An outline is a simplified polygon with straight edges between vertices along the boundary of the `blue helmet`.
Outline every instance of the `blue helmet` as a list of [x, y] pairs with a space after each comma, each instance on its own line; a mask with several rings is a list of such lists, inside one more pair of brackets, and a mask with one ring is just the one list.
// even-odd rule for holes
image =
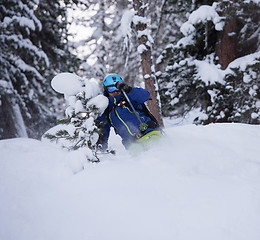
[[118, 91], [120, 90], [115, 87], [115, 84], [120, 81], [124, 81], [123, 80], [118, 74], [111, 74], [107, 75], [104, 79], [103, 82], [105, 89], [109, 92], [113, 92]]

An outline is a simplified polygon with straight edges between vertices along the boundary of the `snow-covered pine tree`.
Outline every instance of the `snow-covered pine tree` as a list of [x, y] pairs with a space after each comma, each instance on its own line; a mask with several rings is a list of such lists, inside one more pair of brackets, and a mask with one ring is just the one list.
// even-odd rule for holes
[[[207, 90], [204, 83], [197, 74], [197, 69], [194, 59], [202, 60], [207, 58], [207, 56], [214, 52], [212, 45], [214, 46], [216, 40], [214, 25], [212, 22], [212, 17], [208, 20], [201, 17], [201, 22], [196, 19], [197, 14], [196, 12], [190, 17], [194, 19], [192, 23], [189, 21], [182, 25], [181, 29], [179, 30], [185, 37], [180, 38], [180, 34], [176, 34], [173, 42], [167, 45], [165, 49], [162, 53], [157, 62], [165, 66], [165, 61], [167, 62], [165, 70], [158, 74], [162, 104], [162, 111], [164, 116], [183, 116], [192, 109], [201, 105], [206, 105], [208, 98]], [[180, 19], [184, 19], [185, 15], [194, 7], [193, 3], [185, 1], [184, 2], [174, 1], [165, 8], [165, 13], [172, 12]], [[177, 24], [181, 24], [178, 22], [174, 24], [173, 30], [175, 29]]]
[[[183, 116], [194, 108], [200, 108], [203, 118], [197, 119], [197, 123], [222, 122], [231, 121], [253, 123], [258, 122], [259, 92], [258, 88], [259, 82], [259, 58], [259, 54], [249, 57], [250, 61], [246, 64], [239, 65], [235, 60], [234, 63], [227, 62], [228, 68], [224, 71], [222, 66], [218, 64], [221, 58], [216, 50], [220, 43], [217, 41], [223, 39], [223, 33], [227, 34], [231, 38], [236, 34], [237, 46], [244, 46], [248, 41], [256, 43], [249, 50], [241, 51], [240, 56], [236, 54], [235, 58], [240, 57], [246, 54], [254, 53], [259, 48], [258, 39], [255, 33], [259, 31], [259, 26], [253, 23], [257, 22], [257, 12], [259, 12], [259, 6], [252, 1], [242, 2], [244, 1], [222, 1], [219, 3], [215, 3], [211, 6], [207, 5], [203, 5], [191, 13], [187, 22], [181, 26], [181, 30], [185, 37], [174, 43], [164, 52], [166, 58], [170, 59], [165, 71], [161, 76], [160, 85], [164, 94], [162, 99], [164, 108], [163, 107], [164, 114], [170, 116], [179, 114]], [[223, 20], [225, 20], [225, 24], [230, 24], [229, 19], [234, 17], [235, 13], [238, 28], [236, 32], [220, 31], [224, 28]], [[249, 25], [248, 22], [249, 14], [248, 9], [250, 9], [252, 18]], [[225, 16], [219, 16], [224, 10]], [[247, 42], [242, 36], [248, 36]], [[237, 47], [236, 53], [242, 47]], [[228, 6], [228, 10], [224, 9]], [[231, 62], [234, 58], [230, 58]]]
[[0, 110], [3, 121], [1, 121], [3, 136], [0, 132], [1, 138], [26, 136], [16, 132], [23, 126], [23, 132], [27, 132], [30, 137], [36, 138], [40, 138], [42, 134], [56, 122], [56, 96], [51, 88], [48, 80], [61, 69], [66, 70], [71, 70], [71, 66], [77, 67], [77, 60], [69, 51], [67, 46], [66, 13], [66, 4], [62, 5], [60, 1], [50, 1], [46, 0], [40, 1], [11, 1], [1, 1], [0, 16], [1, 14], [0, 32], [1, 30], [0, 59], [1, 69], [0, 78], [3, 82], [1, 89], [1, 103]]
[[33, 32], [31, 37], [34, 42], [38, 44], [48, 57], [49, 61], [49, 66], [46, 70], [45, 68], [43, 73], [45, 78], [49, 80], [48, 84], [53, 77], [53, 76], [60, 72], [75, 72], [79, 67], [80, 63], [80, 59], [73, 54], [69, 44], [69, 34], [68, 29], [71, 23], [69, 21], [68, 16], [68, 9], [72, 7], [72, 3], [68, 1], [64, 0], [40, 0], [35, 13], [36, 17], [38, 18], [42, 25], [41, 31], [35, 33]]
[[[97, 126], [97, 117], [103, 113], [108, 104], [108, 98], [99, 93], [98, 83], [96, 82], [85, 80], [74, 74], [70, 73], [60, 73], [52, 81], [52, 86], [55, 91], [64, 94], [64, 97], [67, 103], [67, 107], [65, 111], [66, 118], [61, 120], [59, 125], [49, 130], [44, 136], [52, 141], [54, 141], [62, 147], [68, 149], [69, 151], [74, 150], [78, 150], [82, 152], [90, 162], [98, 162], [99, 158], [97, 154], [100, 150], [97, 144], [100, 134], [102, 134]], [[109, 151], [107, 152], [113, 153], [113, 151]]]
[[[177, 53], [173, 53], [172, 45], [173, 47], [183, 36], [180, 30], [181, 25], [186, 21], [186, 14], [194, 8], [193, 4], [189, 1], [181, 1], [177, 0], [171, 1], [163, 1], [157, 0], [158, 3], [156, 8], [155, 3], [151, 3], [150, 5], [152, 9], [149, 11], [151, 16], [152, 22], [151, 24], [152, 28], [152, 35], [154, 39], [154, 42], [152, 54], [153, 54], [155, 74], [158, 79], [159, 85], [159, 89], [161, 100], [161, 104], [162, 114], [165, 116], [172, 116], [172, 107], [173, 99], [169, 96], [167, 91], [168, 87], [172, 88], [172, 82], [169, 87], [167, 83], [172, 81], [176, 77], [172, 75], [175, 74], [174, 70], [170, 67], [165, 71], [167, 65], [171, 66], [174, 62], [174, 61], [178, 61]], [[159, 8], [157, 7], [160, 6], [159, 11], [154, 11]], [[169, 70], [169, 74], [165, 73]], [[171, 104], [168, 104], [170, 100]]]
[[51, 79], [58, 73], [66, 71], [69, 72], [77, 72], [81, 63], [79, 57], [72, 53], [73, 50], [68, 39], [70, 35], [68, 29], [71, 24], [70, 19], [68, 19], [68, 11], [72, 6], [72, 2], [64, 0], [40, 0], [35, 13], [36, 17], [38, 18], [42, 25], [41, 31], [31, 33], [31, 37], [36, 44], [41, 47], [41, 48], [47, 56], [49, 61], [49, 67], [44, 69], [42, 73], [46, 81], [45, 89], [44, 91], [49, 97], [45, 99], [45, 103], [55, 116], [55, 121], [50, 121], [49, 119], [41, 120], [42, 125], [45, 121], [45, 127], [41, 132], [41, 135], [52, 126], [56, 124], [56, 119], [63, 116], [63, 111], [64, 99], [61, 98], [60, 94], [56, 94], [50, 86]]
[[165, 53], [168, 45], [173, 43], [177, 43], [177, 42], [182, 36], [180, 29], [181, 25], [186, 21], [186, 15], [187, 11], [193, 7], [190, 1], [185, 1], [175, 0], [169, 1], [161, 0], [157, 0], [149, 3], [149, 7], [147, 10], [151, 20], [151, 34], [154, 40], [152, 52], [153, 59], [155, 67], [156, 74], [160, 75], [160, 74], [165, 68], [166, 61], [162, 62], [163, 57], [161, 53]]
[[[37, 1], [4, 1], [1, 2], [0, 15], [0, 55], [1, 53], [0, 61], [1, 69], [0, 73], [1, 85], [1, 108], [3, 119], [1, 126], [3, 134], [1, 137], [22, 137], [27, 135], [18, 133], [27, 131], [30, 136], [34, 136], [39, 123], [37, 120], [42, 119], [41, 115], [45, 109], [39, 102], [47, 97], [41, 87], [46, 83], [40, 71], [47, 67], [49, 63], [47, 56], [40, 48], [31, 41], [30, 36], [32, 32], [40, 31], [42, 27], [41, 23], [34, 14], [37, 7]], [[18, 128], [24, 129], [19, 131]]]
[[[239, 0], [237, 1], [226, 1], [220, 4], [220, 11], [224, 12], [226, 16], [227, 27], [221, 35], [217, 53], [220, 54], [219, 58], [223, 69], [229, 64], [225, 75], [223, 84], [220, 84], [209, 86], [211, 95], [211, 103], [205, 111], [209, 119], [202, 120], [203, 123], [214, 122], [239, 122], [253, 124], [260, 124], [260, 91], [259, 87], [260, 77], [260, 68], [259, 35], [260, 29], [259, 24], [260, 4], [254, 1], [245, 1]], [[227, 56], [221, 61], [222, 56], [221, 51], [227, 52], [224, 48], [220, 49], [224, 45], [228, 45], [228, 41], [232, 41], [230, 49], [235, 48], [229, 55], [236, 59], [232, 62], [226, 62]], [[228, 37], [223, 37], [224, 32]]]
[[[231, 66], [231, 71], [225, 76], [224, 80], [224, 84], [213, 84], [207, 88], [211, 96], [211, 103], [204, 112], [208, 117], [207, 119], [199, 119], [202, 123], [219, 122], [237, 122], [251, 124], [260, 124], [260, 89], [259, 85], [260, 77], [260, 54], [256, 53], [239, 59], [233, 63], [231, 63], [234, 67]], [[240, 65], [238, 61], [244, 62]]]
[[237, 56], [239, 57], [256, 52], [260, 50], [260, 36], [259, 38], [260, 26], [259, 24], [260, 20], [260, 5], [258, 0], [254, 0], [256, 1], [239, 1], [239, 5], [237, 5], [236, 10], [236, 14], [238, 17], [238, 39]]

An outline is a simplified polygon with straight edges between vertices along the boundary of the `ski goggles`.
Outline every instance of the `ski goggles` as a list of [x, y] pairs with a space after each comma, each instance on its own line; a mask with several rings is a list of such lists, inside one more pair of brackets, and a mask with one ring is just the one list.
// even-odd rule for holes
[[110, 86], [106, 86], [107, 91], [110, 93], [116, 92], [117, 91], [121, 91], [113, 85], [108, 85]]

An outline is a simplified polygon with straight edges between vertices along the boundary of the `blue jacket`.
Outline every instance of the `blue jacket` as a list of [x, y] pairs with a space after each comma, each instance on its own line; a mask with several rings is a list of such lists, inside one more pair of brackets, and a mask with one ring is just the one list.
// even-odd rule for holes
[[122, 138], [122, 142], [126, 148], [134, 141], [149, 132], [156, 129], [159, 130], [159, 129], [154, 122], [143, 110], [142, 103], [146, 102], [150, 98], [150, 94], [147, 89], [139, 88], [133, 88], [127, 95], [129, 99], [134, 107], [142, 122], [148, 124], [148, 128], [143, 132], [140, 128], [140, 122], [128, 103], [123, 94], [115, 97], [108, 97], [109, 101], [109, 104], [106, 110], [98, 119], [99, 122], [102, 122], [99, 127], [104, 131], [99, 141], [103, 147], [107, 147], [107, 142], [109, 135], [111, 126], [114, 127], [116, 133]]

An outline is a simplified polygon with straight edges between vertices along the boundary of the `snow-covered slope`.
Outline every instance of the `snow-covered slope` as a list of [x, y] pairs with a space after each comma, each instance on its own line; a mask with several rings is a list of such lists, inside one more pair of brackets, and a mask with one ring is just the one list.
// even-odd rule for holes
[[[198, 126], [190, 125], [174, 127], [167, 127], [165, 139], [152, 149], [134, 156], [119, 147], [117, 156], [104, 155], [100, 164], [88, 164], [81, 153], [73, 152], [69, 153], [39, 141], [30, 139], [13, 139], [0, 141], [0, 239], [7, 240], [76, 240], [204, 240], [260, 240], [260, 126], [236, 124], [213, 124], [208, 126]], [[110, 142], [115, 146], [118, 140], [115, 136]]]

